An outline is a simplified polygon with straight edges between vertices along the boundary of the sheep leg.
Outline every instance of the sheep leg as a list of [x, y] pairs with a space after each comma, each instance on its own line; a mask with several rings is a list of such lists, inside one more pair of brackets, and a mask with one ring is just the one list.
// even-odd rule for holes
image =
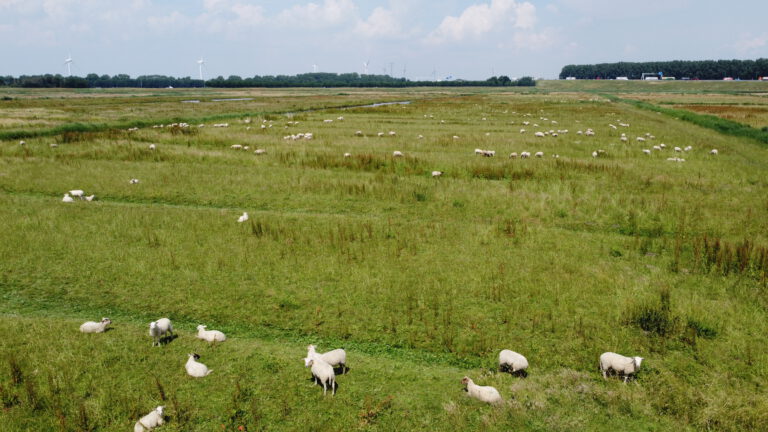
[[333, 380], [331, 381], [332, 391], [332, 396], [335, 396], [336, 386], [335, 380]]
[[327, 388], [326, 386], [326, 382], [327, 381], [323, 380], [323, 394], [325, 397]]

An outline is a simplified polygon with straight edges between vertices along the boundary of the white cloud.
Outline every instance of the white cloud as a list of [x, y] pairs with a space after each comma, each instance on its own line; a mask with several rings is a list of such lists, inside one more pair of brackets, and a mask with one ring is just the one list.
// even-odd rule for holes
[[368, 18], [368, 19], [359, 21], [355, 28], [355, 32], [365, 37], [372, 38], [396, 38], [405, 36], [401, 25], [396, 15], [393, 11], [378, 7], [376, 7]]
[[536, 22], [536, 10], [534, 5], [528, 2], [518, 3], [514, 0], [493, 0], [489, 3], [475, 4], [465, 9], [459, 17], [449, 16], [445, 17], [439, 26], [427, 36], [426, 41], [430, 43], [439, 43], [455, 41], [462, 41], [468, 39], [478, 39], [487, 34], [500, 29], [511, 23], [515, 28], [532, 29]]
[[238, 3], [233, 5], [231, 9], [236, 15], [238, 21], [246, 25], [250, 24], [254, 24], [261, 23], [264, 19], [264, 15], [263, 8], [259, 6]]
[[356, 6], [352, 0], [324, 0], [323, 4], [309, 3], [302, 5], [296, 5], [279, 13], [278, 20], [285, 24], [293, 26], [316, 28], [334, 26], [345, 22], [354, 17], [356, 9]]
[[768, 45], [768, 34], [763, 34], [758, 36], [744, 36], [739, 40], [734, 43], [734, 48], [741, 53], [750, 53], [757, 50], [764, 48]]
[[554, 34], [548, 30], [540, 32], [516, 32], [512, 39], [516, 48], [536, 51], [551, 47], [555, 44], [556, 38]]

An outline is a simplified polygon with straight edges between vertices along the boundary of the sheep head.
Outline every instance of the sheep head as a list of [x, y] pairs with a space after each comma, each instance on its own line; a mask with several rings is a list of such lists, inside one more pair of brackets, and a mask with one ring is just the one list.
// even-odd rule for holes
[[158, 414], [162, 416], [163, 415], [164, 407], [165, 406], [158, 406], [155, 410]]
[[469, 377], [465, 376], [464, 376], [461, 381], [462, 384], [464, 385], [468, 385], [468, 384], [473, 382]]
[[201, 357], [197, 354], [195, 353], [191, 353], [187, 355], [189, 356], [189, 357], [194, 359], [197, 360]]
[[150, 329], [155, 329], [157, 327], [157, 323], [158, 322], [154, 321], [150, 323]]
[[111, 320], [109, 318], [105, 317], [103, 319], [102, 317], [101, 323], [107, 324], [111, 324]]
[[312, 361], [312, 359], [308, 357], [304, 358], [305, 367], [309, 367], [311, 365]]
[[644, 359], [645, 358], [639, 357], [633, 357], [633, 361], [636, 369], [639, 369], [641, 364]]
[[197, 328], [198, 331], [205, 330], [207, 326], [205, 325], [198, 325]]

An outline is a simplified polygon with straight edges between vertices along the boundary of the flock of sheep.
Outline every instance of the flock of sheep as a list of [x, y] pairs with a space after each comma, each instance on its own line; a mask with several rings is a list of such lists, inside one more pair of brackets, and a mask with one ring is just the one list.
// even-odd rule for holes
[[[345, 374], [349, 369], [347, 365], [347, 352], [343, 349], [336, 349], [323, 353], [317, 352], [315, 345], [308, 345], [307, 355], [304, 359], [304, 366], [310, 368], [313, 382], [323, 387], [323, 396], [329, 388], [334, 396], [336, 392], [336, 371]], [[625, 384], [637, 372], [643, 360], [643, 357], [628, 357], [612, 352], [605, 352], [599, 358], [599, 368], [605, 380], [611, 373], [623, 378]], [[508, 372], [514, 375], [525, 377], [529, 366], [527, 358], [521, 354], [504, 348], [499, 354], [498, 367], [501, 372]], [[483, 402], [494, 404], [501, 403], [503, 400], [498, 390], [491, 386], [482, 386], [475, 384], [471, 378], [464, 376], [461, 381], [468, 395]], [[161, 346], [163, 340], [174, 335], [172, 321], [167, 318], [161, 318], [149, 324], [149, 334], [152, 338], [152, 346]], [[134, 427], [134, 432], [147, 432], [164, 423], [164, 406], [159, 406], [138, 420]], [[193, 378], [202, 378], [211, 374], [213, 370], [199, 361], [201, 357], [195, 353], [189, 353], [185, 366], [186, 373]], [[196, 337], [210, 343], [220, 343], [226, 341], [226, 334], [217, 330], [207, 330], [206, 325], [198, 325]], [[105, 317], [100, 322], [88, 321], [79, 326], [82, 333], [104, 333], [112, 321]]]

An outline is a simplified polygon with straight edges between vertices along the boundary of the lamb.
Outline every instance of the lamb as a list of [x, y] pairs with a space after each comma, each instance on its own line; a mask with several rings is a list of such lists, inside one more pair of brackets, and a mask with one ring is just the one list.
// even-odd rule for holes
[[336, 387], [335, 382], [335, 374], [332, 366], [320, 358], [310, 358], [305, 364], [310, 367], [315, 383], [321, 382], [323, 386], [323, 395], [326, 395], [328, 385], [332, 388], [332, 395], [335, 395], [335, 391]]
[[466, 387], [466, 391], [468, 392], [469, 396], [477, 399], [483, 402], [495, 404], [503, 402], [498, 390], [491, 386], [477, 386], [469, 377], [465, 376], [461, 381]]
[[200, 358], [200, 355], [193, 353], [188, 354], [188, 359], [185, 365], [185, 368], [188, 374], [189, 375], [196, 378], [204, 377], [208, 375], [212, 372], [206, 365], [196, 361]]
[[622, 355], [611, 352], [604, 352], [599, 359], [599, 367], [604, 378], [607, 379], [607, 375], [611, 370], [624, 377], [624, 383], [626, 383], [631, 375], [635, 375], [639, 369], [643, 359], [642, 357], [626, 357]]
[[397, 151], [397, 150], [393, 152], [393, 157], [402, 157], [403, 155], [403, 153], [401, 151]]
[[160, 346], [160, 339], [168, 334], [173, 334], [173, 329], [171, 321], [167, 318], [162, 318], [158, 320], [151, 322], [150, 325], [149, 333], [153, 338], [153, 346]]
[[74, 202], [74, 199], [68, 194], [70, 193], [65, 193], [64, 197], [62, 198], [62, 202], [69, 203]]
[[82, 199], [84, 195], [84, 191], [82, 190], [70, 190], [69, 193], [72, 197], [76, 197]]
[[439, 177], [443, 175], [443, 172], [441, 171], [432, 171], [432, 177]]
[[134, 428], [134, 432], [146, 432], [151, 430], [156, 427], [164, 424], [164, 420], [163, 415], [164, 406], [159, 406], [148, 414], [144, 416], [135, 424]]
[[206, 325], [198, 325], [197, 328], [198, 331], [197, 338], [205, 340], [212, 343], [215, 342], [222, 342], [226, 340], [226, 336], [223, 332], [216, 330], [206, 330]]
[[238, 219], [238, 223], [242, 223], [248, 220], [249, 220], [249, 216], [247, 212], [244, 212]]
[[105, 332], [107, 325], [111, 324], [111, 320], [105, 317], [99, 322], [87, 321], [80, 326], [80, 331], [83, 333], [101, 333]]
[[85, 200], [89, 202], [94, 200], [95, 198], [95, 194], [91, 194], [93, 195], [85, 196]]
[[528, 367], [528, 361], [524, 356], [516, 352], [505, 349], [499, 353], [499, 369], [502, 371], [508, 371], [513, 374], [518, 374], [523, 376], [527, 375], [526, 370]]
[[337, 349], [321, 354], [316, 352], [316, 345], [310, 345], [307, 347], [308, 351], [307, 357], [305, 359], [305, 365], [309, 365], [308, 361], [314, 358], [319, 358], [334, 367], [340, 367], [342, 371], [346, 371], [346, 353], [344, 349]]
[[483, 155], [484, 151], [484, 150], [477, 148], [474, 151], [476, 156], [477, 155]]
[[717, 149], [713, 149], [709, 152], [710, 154], [711, 155], [718, 155], [718, 151]]

